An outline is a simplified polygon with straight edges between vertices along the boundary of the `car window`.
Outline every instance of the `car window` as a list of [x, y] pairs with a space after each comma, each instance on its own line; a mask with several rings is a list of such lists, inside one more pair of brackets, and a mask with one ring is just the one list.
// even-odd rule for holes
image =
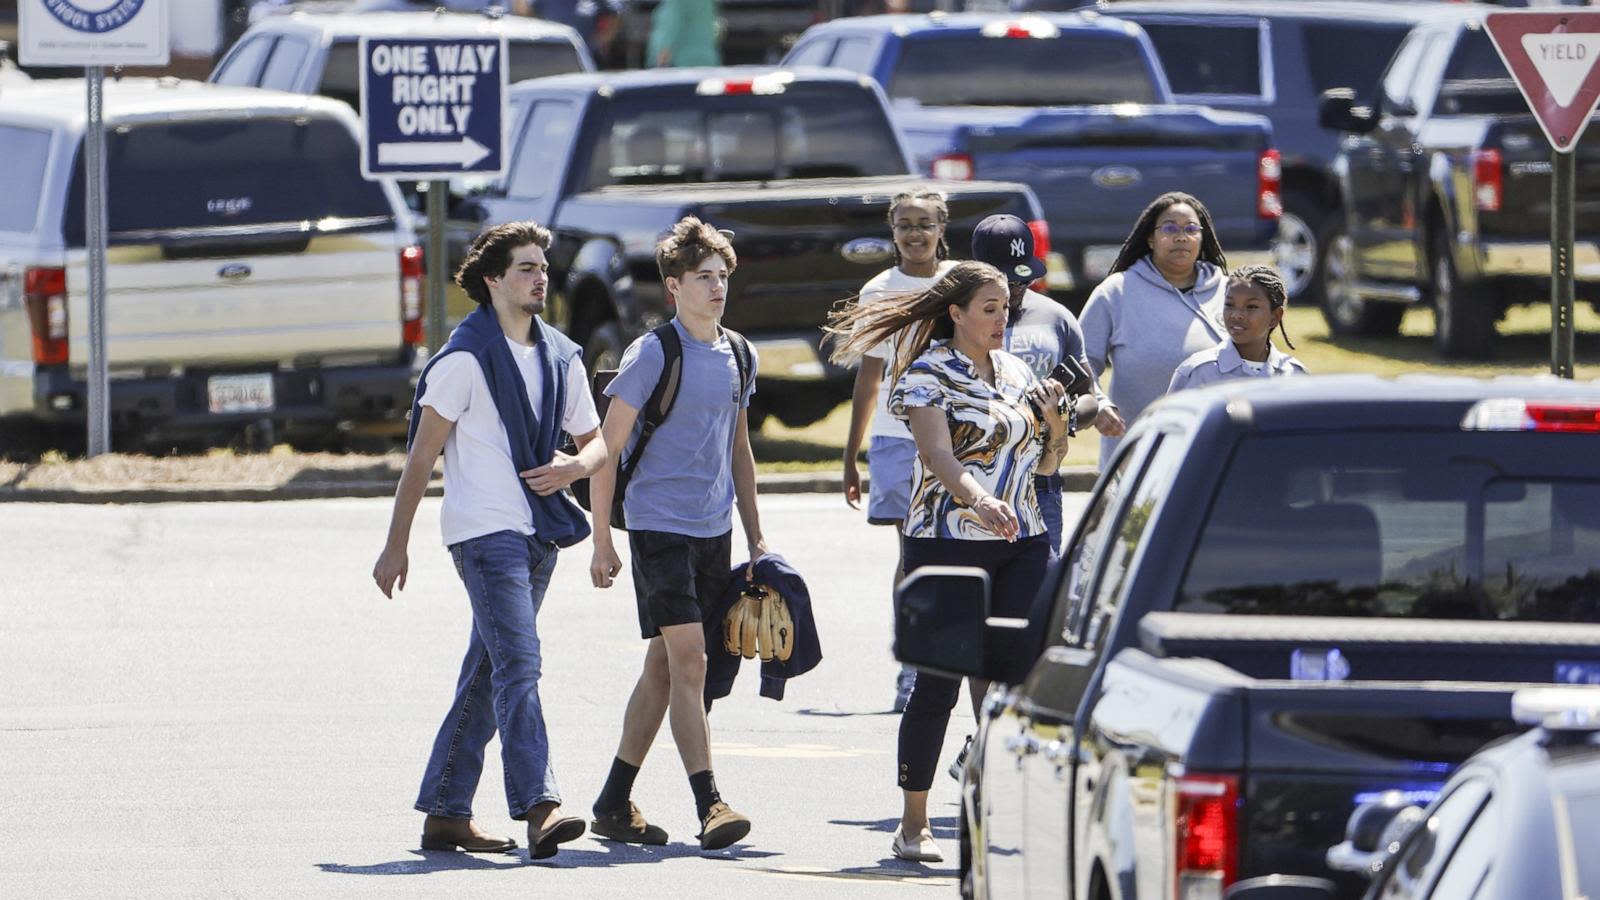
[[804, 42], [797, 46], [784, 61], [785, 66], [827, 66], [836, 40], [827, 38], [822, 38]]
[[1600, 621], [1600, 481], [1547, 455], [1573, 452], [1570, 447], [1544, 440], [1562, 435], [1341, 432], [1315, 435], [1253, 435], [1241, 441], [1203, 527], [1180, 592], [1178, 609], [1195, 612], [1443, 618], [1503, 621]]
[[224, 63], [210, 80], [220, 84], [240, 86], [256, 86], [260, 70], [271, 49], [274, 38], [268, 35], [251, 37], [240, 44], [238, 48]]
[[[507, 75], [509, 84], [532, 78], [583, 71], [583, 63], [576, 47], [567, 41], [513, 41], [508, 43], [508, 52], [511, 64]], [[353, 40], [339, 40], [329, 47], [327, 59], [317, 91], [321, 95], [343, 100], [359, 111], [359, 44]]]
[[1261, 59], [1262, 23], [1219, 25], [1152, 21], [1141, 23], [1155, 47], [1172, 90], [1177, 94], [1196, 94], [1259, 97], [1264, 94]]
[[1302, 29], [1303, 50], [1314, 93], [1319, 94], [1333, 88], [1350, 88], [1355, 91], [1358, 104], [1369, 105], [1374, 101], [1384, 66], [1392, 57], [1405, 36], [1408, 26], [1400, 23], [1355, 24], [1336, 22], [1307, 22]]
[[1107, 534], [1114, 522], [1112, 515], [1122, 495], [1124, 483], [1128, 476], [1135, 458], [1141, 456], [1143, 442], [1127, 446], [1118, 456], [1100, 491], [1084, 514], [1075, 539], [1068, 547], [1066, 553], [1062, 598], [1058, 601], [1056, 614], [1050, 633], [1052, 643], [1078, 643], [1080, 630], [1088, 609], [1089, 591], [1098, 563], [1098, 549], [1105, 543]]
[[1472, 820], [1465, 833], [1448, 856], [1439, 875], [1430, 892], [1430, 897], [1445, 898], [1472, 898], [1485, 879], [1494, 861], [1496, 844], [1504, 839], [1504, 834], [1498, 830], [1498, 810], [1495, 798], [1491, 796]]
[[993, 38], [975, 35], [906, 41], [889, 83], [888, 92], [892, 98], [913, 100], [925, 106], [1040, 106], [1159, 102], [1160, 95], [1140, 42], [1131, 37], [1109, 36], [1088, 37], [1072, 34], [1046, 39]]
[[[1461, 783], [1439, 802], [1425, 821], [1417, 826], [1395, 860], [1386, 867], [1388, 875], [1377, 895], [1380, 900], [1405, 900], [1423, 897], [1429, 884], [1449, 858], [1464, 831], [1474, 822], [1489, 792], [1488, 785], [1481, 779], [1471, 779]], [[1464, 897], [1460, 894], [1446, 894], [1439, 897]]]
[[300, 39], [286, 36], [278, 40], [262, 74], [259, 83], [261, 87], [278, 90], [293, 90], [298, 87], [298, 76], [310, 49], [308, 44]]
[[1436, 37], [1432, 32], [1416, 29], [1405, 40], [1390, 63], [1383, 77], [1382, 90], [1384, 100], [1392, 105], [1408, 103], [1413, 80], [1428, 44]]
[[879, 105], [855, 85], [815, 84], [790, 89], [778, 96], [626, 96], [609, 105], [597, 128], [598, 137], [583, 180], [588, 189], [617, 184], [682, 183], [799, 178], [851, 177], [905, 174], [904, 162], [894, 134]]
[[1600, 856], [1592, 852], [1594, 836], [1600, 833], [1600, 791], [1565, 791], [1556, 800], [1565, 809], [1565, 827], [1558, 829], [1560, 839], [1565, 846], [1561, 850], [1563, 858], [1572, 860], [1576, 869], [1577, 885], [1571, 896], [1600, 897]]
[[1462, 29], [1442, 74], [1442, 81], [1438, 83], [1438, 100], [1434, 110], [1437, 115], [1505, 115], [1526, 114], [1527, 106], [1486, 32], [1479, 28]]
[[[359, 178], [359, 148], [355, 138], [341, 123], [324, 118], [297, 117], [151, 123], [107, 132], [109, 230], [113, 240], [148, 240], [149, 232], [226, 227], [275, 225], [308, 236], [311, 229], [331, 229], [362, 224], [392, 228], [393, 209], [379, 183]], [[64, 218], [64, 234], [70, 246], [83, 245], [83, 164], [80, 152]]]
[[1185, 458], [1188, 444], [1179, 435], [1163, 434], [1153, 449], [1135, 490], [1122, 512], [1113, 537], [1106, 545], [1106, 557], [1094, 591], [1093, 610], [1085, 634], [1092, 638], [1113, 619], [1124, 595], [1128, 577], [1143, 537], [1156, 513], [1160, 500], [1166, 496], [1172, 485], [1172, 475]]
[[571, 142], [576, 120], [574, 105], [567, 101], [545, 100], [534, 104], [521, 135], [519, 147], [514, 155], [515, 165], [507, 185], [507, 196], [530, 199], [544, 197], [559, 187], [561, 166]]
[[877, 40], [873, 38], [858, 36], [841, 38], [829, 64], [855, 72], [864, 73], [871, 71], [875, 60]]
[[7, 161], [0, 168], [0, 197], [6, 198], [0, 204], [0, 231], [29, 232], [35, 227], [49, 153], [51, 135], [50, 131], [11, 126], [0, 126], [0, 159]]

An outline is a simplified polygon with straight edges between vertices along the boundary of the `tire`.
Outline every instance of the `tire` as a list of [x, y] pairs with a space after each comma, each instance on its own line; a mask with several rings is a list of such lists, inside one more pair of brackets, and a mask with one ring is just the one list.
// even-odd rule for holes
[[1485, 359], [1491, 355], [1497, 336], [1496, 329], [1498, 310], [1489, 293], [1483, 285], [1463, 280], [1456, 269], [1448, 240], [1441, 228], [1434, 232], [1430, 244], [1430, 264], [1432, 269], [1434, 306], [1436, 319], [1434, 341], [1437, 352], [1446, 358]]
[[958, 840], [959, 844], [958, 869], [958, 884], [959, 894], [962, 900], [974, 900], [975, 892], [972, 864], [972, 847], [965, 802], [959, 804]]
[[618, 368], [626, 346], [619, 324], [614, 319], [598, 325], [583, 342], [583, 355], [585, 366], [591, 377], [598, 371]]
[[1276, 267], [1284, 277], [1291, 304], [1320, 304], [1322, 296], [1322, 271], [1331, 214], [1312, 193], [1302, 190], [1290, 190], [1286, 196], [1286, 205], [1279, 224], [1279, 234], [1273, 248]]
[[1352, 241], [1335, 220], [1329, 219], [1333, 226], [1324, 230], [1327, 235], [1323, 257], [1320, 306], [1329, 329], [1336, 335], [1355, 336], [1392, 336], [1397, 334], [1405, 309], [1404, 305], [1366, 301], [1355, 293], [1354, 250]]

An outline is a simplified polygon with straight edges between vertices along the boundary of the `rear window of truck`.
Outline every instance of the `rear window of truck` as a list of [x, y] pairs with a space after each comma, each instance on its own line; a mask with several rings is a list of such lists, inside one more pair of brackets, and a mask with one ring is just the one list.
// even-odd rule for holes
[[1304, 52], [1315, 95], [1334, 88], [1352, 88], [1362, 103], [1370, 104], [1376, 97], [1383, 72], [1411, 27], [1403, 23], [1308, 23], [1303, 26]]
[[[512, 84], [527, 79], [585, 71], [577, 47], [566, 41], [512, 41], [508, 43], [509, 60], [508, 83]], [[359, 110], [359, 57], [357, 41], [338, 41], [330, 46], [318, 93], [347, 103]]]
[[29, 232], [35, 225], [49, 151], [51, 136], [50, 131], [11, 126], [0, 126], [0, 158], [6, 161], [0, 168], [0, 213], [0, 231]]
[[906, 175], [904, 159], [888, 120], [872, 94], [853, 85], [792, 87], [778, 95], [756, 96], [647, 95], [618, 98], [600, 114], [583, 184], [589, 189], [620, 184], [649, 184]]
[[924, 106], [1027, 106], [1156, 103], [1161, 99], [1141, 43], [1128, 37], [1065, 35], [1053, 38], [996, 38], [974, 35], [905, 40], [887, 90], [892, 98], [913, 100]]
[[[393, 209], [379, 184], [361, 179], [357, 141], [341, 123], [330, 119], [303, 117], [166, 123], [107, 129], [107, 149], [109, 229], [113, 237], [136, 238], [140, 232], [294, 225], [305, 231], [340, 226], [323, 220], [383, 220], [385, 227], [392, 227]], [[84, 242], [83, 160], [80, 152], [64, 218], [64, 236], [71, 247]]]
[[1485, 31], [1480, 29], [1467, 29], [1462, 31], [1445, 69], [1434, 109], [1434, 115], [1508, 115], [1527, 114], [1528, 107]]
[[1593, 439], [1565, 435], [1386, 433], [1352, 431], [1311, 435], [1255, 435], [1240, 442], [1191, 557], [1176, 609], [1187, 612], [1437, 618], [1480, 620], [1600, 622], [1600, 479], [1577, 464], [1576, 458], [1592, 458]]

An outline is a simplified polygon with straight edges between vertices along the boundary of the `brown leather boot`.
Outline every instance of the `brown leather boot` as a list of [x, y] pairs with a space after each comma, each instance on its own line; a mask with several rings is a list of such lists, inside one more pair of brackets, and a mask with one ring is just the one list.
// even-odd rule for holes
[[476, 853], [496, 853], [514, 851], [518, 846], [515, 840], [505, 837], [492, 836], [480, 830], [471, 819], [460, 819], [428, 815], [425, 820], [420, 847], [425, 850], [458, 850]]
[[533, 817], [529, 816], [528, 835], [530, 859], [535, 860], [548, 858], [555, 855], [559, 849], [559, 845], [576, 839], [584, 834], [586, 827], [584, 820], [578, 817], [562, 815], [558, 807], [549, 812], [537, 825]]

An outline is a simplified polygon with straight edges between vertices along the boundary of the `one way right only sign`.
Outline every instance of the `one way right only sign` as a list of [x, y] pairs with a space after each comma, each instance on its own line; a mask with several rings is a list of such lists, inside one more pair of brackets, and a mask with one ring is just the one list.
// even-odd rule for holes
[[363, 136], [362, 175], [369, 180], [395, 178], [429, 181], [469, 173], [499, 176], [504, 170], [503, 102], [506, 96], [506, 43], [503, 37], [455, 39], [360, 39]]

